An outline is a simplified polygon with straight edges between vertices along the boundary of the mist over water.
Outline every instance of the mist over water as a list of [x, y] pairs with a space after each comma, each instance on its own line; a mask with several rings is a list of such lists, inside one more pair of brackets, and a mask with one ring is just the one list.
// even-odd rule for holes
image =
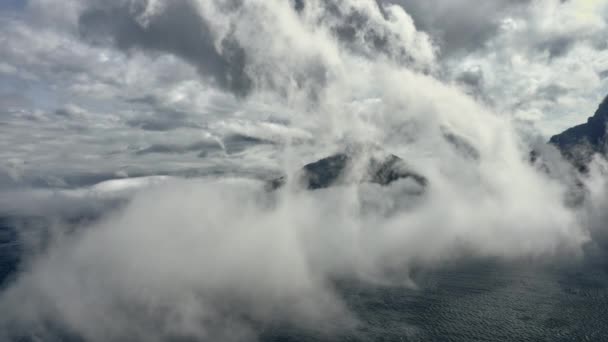
[[[440, 315], [462, 309], [474, 316], [475, 305], [458, 292], [479, 280], [479, 292], [533, 294], [532, 298], [545, 298], [539, 288], [555, 290], [558, 274], [549, 272], [536, 278], [530, 264], [548, 268], [583, 263], [587, 255], [602, 255], [605, 242], [606, 164], [599, 156], [579, 189], [571, 166], [535, 132], [505, 113], [498, 113], [443, 77], [440, 62], [442, 51], [429, 34], [419, 30], [406, 10], [399, 5], [374, 1], [102, 1], [69, 2], [64, 25], [94, 45], [109, 45], [127, 53], [168, 54], [191, 64], [200, 77], [231, 96], [230, 104], [240, 107], [239, 122], [212, 121], [207, 128], [220, 135], [193, 145], [158, 145], [137, 151], [144, 159], [168, 153], [168, 158], [204, 149], [206, 158], [220, 166], [192, 177], [168, 176], [132, 178], [59, 189], [18, 188], [0, 194], [4, 217], [43, 218], [47, 229], [39, 230], [27, 220], [13, 222], [25, 255], [0, 293], [0, 339], [99, 341], [246, 341], [273, 337], [285, 328], [329, 340], [352, 336], [373, 321], [373, 298], [413, 310], [412, 323], [389, 333], [389, 338], [434, 339], [452, 332]], [[307, 191], [296, 176], [304, 164], [343, 151], [357, 151], [357, 158], [343, 177], [353, 181], [363, 178], [370, 155], [393, 153], [429, 181], [423, 192], [412, 191], [412, 180], [402, 179], [388, 186], [354, 181], [315, 191]], [[523, 269], [531, 287], [512, 282], [510, 265]], [[287, 174], [287, 185], [269, 192], [264, 181]], [[468, 263], [490, 263], [472, 272], [477, 278], [463, 280]], [[529, 161], [532, 149], [543, 150], [543, 166]], [[439, 323], [436, 331], [421, 333], [418, 329], [436, 318]], [[445, 267], [452, 282], [445, 286], [455, 294], [443, 293]], [[568, 198], [583, 190], [586, 196], [574, 205]], [[233, 166], [235, 154], [252, 168]], [[490, 295], [477, 297], [483, 305], [494, 305]], [[378, 314], [389, 323], [395, 308]], [[497, 310], [523, 310], [525, 302], [518, 304]], [[378, 338], [382, 333], [367, 331], [363, 338]], [[257, 139], [236, 140], [234, 132]], [[168, 42], [158, 37], [180, 37]], [[561, 324], [546, 318], [543, 324]]]

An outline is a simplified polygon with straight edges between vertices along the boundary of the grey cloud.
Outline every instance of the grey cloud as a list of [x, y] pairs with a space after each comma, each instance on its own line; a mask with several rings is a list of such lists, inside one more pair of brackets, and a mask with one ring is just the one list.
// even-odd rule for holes
[[127, 99], [127, 103], [142, 105], [143, 107], [142, 112], [151, 111], [146, 114], [139, 114], [135, 117], [130, 119], [126, 122], [130, 127], [137, 128], [148, 131], [169, 131], [181, 128], [201, 128], [201, 126], [193, 121], [191, 115], [183, 111], [172, 108], [162, 103], [162, 101], [156, 97], [151, 95], [147, 95], [142, 97]]
[[[129, 0], [118, 5], [95, 3], [87, 8], [79, 15], [79, 29], [81, 37], [90, 42], [103, 45], [111, 44], [124, 51], [142, 50], [154, 53], [167, 53], [178, 57], [196, 67], [203, 78], [239, 96], [247, 95], [254, 89], [271, 89], [284, 97], [289, 95], [288, 82], [300, 90], [304, 90], [310, 98], [318, 99], [320, 88], [327, 84], [332, 70], [325, 55], [312, 52], [304, 58], [298, 59], [286, 70], [269, 67], [268, 60], [282, 59], [286, 56], [269, 55], [268, 58], [251, 60], [253, 55], [259, 54], [252, 45], [248, 31], [259, 31], [262, 36], [271, 34], [264, 23], [249, 22], [248, 18], [259, 15], [262, 21], [269, 15], [285, 15], [265, 7], [246, 6], [238, 1], [211, 5], [218, 11], [215, 15], [225, 15], [230, 18], [228, 23], [220, 24], [218, 34], [218, 24], [205, 16], [192, 0], [181, 0], [163, 3], [162, 11], [146, 18], [146, 23], [141, 23], [141, 17], [149, 3], [144, 0]], [[353, 52], [375, 59], [379, 52], [397, 62], [420, 69], [430, 69], [434, 55], [424, 39], [402, 36], [403, 32], [387, 24], [390, 18], [382, 17], [382, 7], [370, 8], [363, 6], [354, 6], [346, 1], [332, 2], [320, 1], [320, 8], [311, 16], [317, 19], [319, 25], [327, 27]], [[302, 1], [293, 5], [301, 10], [307, 9]], [[407, 49], [404, 41], [416, 41]], [[286, 37], [283, 43], [292, 44], [287, 40], [300, 38]], [[402, 18], [392, 18], [394, 24]], [[309, 26], [310, 22], [295, 23]]]
[[165, 103], [157, 96], [149, 94], [143, 96], [124, 99], [130, 105], [135, 105], [143, 112], [150, 112], [147, 114], [141, 114], [127, 121], [127, 124], [132, 127], [148, 131], [169, 131], [181, 128], [201, 128], [201, 125], [193, 121], [192, 115], [182, 110], [175, 108], [170, 105]]
[[290, 0], [295, 10], [299, 12], [303, 10], [305, 5], [305, 0]]
[[240, 134], [231, 134], [223, 139], [223, 144], [227, 154], [231, 154], [238, 153], [243, 151], [249, 147], [256, 145], [270, 145], [274, 144], [274, 142], [259, 138]]
[[483, 82], [483, 73], [484, 72], [479, 69], [475, 69], [471, 70], [468, 70], [462, 73], [457, 76], [456, 80], [463, 83], [475, 88], [480, 88]]
[[545, 86], [538, 89], [535, 95], [536, 98], [544, 99], [555, 102], [562, 96], [568, 94], [569, 89], [560, 85], [554, 84], [549, 85]]
[[520, 9], [522, 5], [528, 4], [531, 0], [488, 0], [484, 1], [470, 0], [444, 0], [430, 1], [408, 0], [380, 0], [384, 3], [395, 3], [401, 5], [413, 18], [419, 28], [430, 33], [439, 41], [443, 55], [449, 55], [456, 53], [466, 53], [483, 47], [485, 43], [495, 35], [499, 27], [501, 19]]
[[22, 94], [18, 93], [3, 93], [5, 94], [0, 93], [0, 107], [3, 109], [13, 109], [27, 107], [31, 105], [31, 101]]
[[565, 55], [572, 47], [576, 42], [578, 37], [574, 36], [557, 36], [546, 40], [542, 40], [536, 45], [536, 49], [542, 51], [546, 51], [549, 53], [549, 57], [552, 58], [559, 57]]
[[63, 117], [67, 119], [82, 119], [90, 115], [86, 110], [76, 105], [70, 104], [68, 104], [64, 106], [55, 110], [54, 114], [58, 116]]
[[156, 96], [148, 94], [143, 96], [130, 98], [126, 99], [126, 103], [140, 104], [152, 106], [158, 106], [160, 103], [159, 99]]
[[[411, 54], [401, 44], [399, 35], [389, 29], [385, 26], [379, 25], [373, 20], [369, 13], [360, 8], [350, 7], [339, 1], [324, 1], [325, 10], [323, 14], [327, 15], [321, 20], [331, 22], [333, 32], [342, 43], [351, 50], [356, 53], [364, 55], [369, 58], [376, 58], [381, 55], [385, 55], [401, 63], [412, 66], [413, 62]], [[377, 2], [374, 10], [382, 14], [384, 20], [388, 19], [381, 4]], [[298, 8], [297, 2], [295, 7]]]
[[173, 54], [196, 66], [201, 75], [209, 78], [219, 86], [232, 91], [238, 95], [246, 95], [251, 89], [253, 84], [245, 69], [246, 56], [244, 51], [235, 40], [228, 36], [221, 40], [221, 54], [214, 44], [215, 38], [192, 1], [188, 0], [176, 0], [168, 3], [161, 14], [154, 16], [145, 26], [138, 22], [137, 17], [146, 7], [148, 1], [132, 1], [119, 4], [98, 4], [87, 9], [80, 15], [79, 26], [81, 34], [84, 38], [94, 42], [103, 42], [109, 39], [120, 49], [125, 50], [136, 48]]
[[460, 154], [465, 158], [469, 158], [476, 161], [480, 160], [480, 154], [476, 147], [472, 144], [467, 139], [449, 131], [448, 129], [442, 128], [442, 135], [451, 146]]
[[486, 102], [491, 102], [484, 94], [484, 75], [483, 71], [479, 68], [471, 68], [473, 69], [466, 70], [460, 73], [455, 76], [455, 81], [459, 84], [464, 87], [465, 90], [473, 96]]
[[[593, 104], [605, 95], [605, 82], [600, 71], [605, 69], [604, 60], [607, 17], [598, 12], [602, 5], [599, 1], [582, 7], [575, 2], [551, 0], [534, 2], [530, 1], [492, 1], [476, 2], [464, 0], [454, 1], [420, 2], [404, 0], [399, 2], [410, 11], [417, 23], [428, 21], [431, 32], [436, 37], [450, 25], [450, 20], [459, 17], [463, 19], [461, 29], [453, 31], [457, 44], [452, 48], [442, 42], [444, 72], [474, 96], [493, 108], [530, 122], [543, 122], [537, 126], [547, 137], [580, 121], [579, 113], [592, 110]], [[475, 27], [482, 28], [483, 35], [473, 39], [476, 34], [463, 34], [467, 30]], [[468, 71], [477, 69], [484, 75], [481, 79]], [[450, 17], [436, 22], [431, 19], [441, 17], [441, 12]], [[459, 37], [470, 41], [458, 42]], [[468, 9], [464, 12], [459, 5]], [[452, 10], [445, 12], [453, 4]]]
[[56, 115], [64, 117], [71, 117], [72, 115], [72, 114], [69, 110], [64, 108], [59, 108], [61, 109], [57, 109], [55, 112]]
[[211, 141], [201, 141], [186, 145], [168, 144], [156, 144], [140, 150], [136, 152], [137, 155], [158, 154], [182, 154], [192, 152], [200, 152], [212, 150], [217, 150], [221, 149], [221, 145], [217, 142]]
[[134, 128], [137, 128], [148, 131], [169, 131], [181, 128], [199, 128], [201, 127], [189, 121], [184, 117], [175, 116], [171, 116], [151, 115], [153, 116], [140, 117], [127, 121], [128, 125]]
[[183, 154], [193, 152], [199, 152], [199, 157], [205, 157], [210, 152], [222, 150], [229, 154], [234, 154], [244, 151], [248, 148], [257, 145], [273, 145], [274, 142], [250, 136], [239, 134], [229, 134], [220, 141], [206, 140], [183, 145], [181, 144], [155, 144], [140, 150], [136, 152], [137, 155], [158, 154]]
[[22, 10], [27, 4], [27, 0], [7, 0], [0, 3], [0, 10], [6, 10], [13, 11]]

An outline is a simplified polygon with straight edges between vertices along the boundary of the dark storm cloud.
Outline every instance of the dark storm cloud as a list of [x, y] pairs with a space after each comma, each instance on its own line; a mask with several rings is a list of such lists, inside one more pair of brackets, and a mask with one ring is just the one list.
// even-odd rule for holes
[[228, 89], [238, 95], [245, 95], [251, 90], [252, 81], [245, 71], [246, 53], [229, 33], [221, 42], [221, 53], [214, 45], [215, 38], [203, 18], [199, 15], [194, 3], [189, 0], [177, 0], [169, 2], [162, 12], [152, 17], [146, 25], [141, 24], [137, 19], [143, 12], [147, 5], [147, 1], [132, 1], [128, 3], [105, 3], [92, 6], [83, 11], [79, 18], [79, 29], [81, 34], [85, 39], [98, 43], [103, 43], [109, 41], [122, 50], [140, 49], [168, 53], [172, 54], [196, 66], [200, 74], [209, 78], [219, 86]]

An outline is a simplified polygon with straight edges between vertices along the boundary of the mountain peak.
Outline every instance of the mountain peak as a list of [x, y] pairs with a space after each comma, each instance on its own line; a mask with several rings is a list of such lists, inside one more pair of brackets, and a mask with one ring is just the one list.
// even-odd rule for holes
[[[310, 190], [315, 190], [322, 189], [348, 182], [347, 178], [348, 174], [357, 163], [357, 160], [363, 156], [340, 152], [314, 162], [304, 165], [297, 176], [304, 187]], [[366, 183], [374, 183], [382, 186], [386, 186], [401, 179], [408, 179], [412, 181], [419, 187], [421, 191], [426, 187], [428, 182], [425, 177], [409, 168], [409, 167], [402, 158], [392, 154], [377, 156], [364, 156], [364, 171], [354, 181]], [[267, 189], [272, 190], [278, 189], [284, 185], [287, 179], [283, 176], [272, 180], [267, 185]]]
[[589, 117], [586, 123], [570, 128], [559, 134], [551, 137], [550, 143], [556, 146], [561, 152], [564, 157], [572, 162], [578, 167], [584, 169], [586, 164], [591, 160], [593, 154], [598, 153], [606, 156], [606, 147], [608, 142], [607, 135], [608, 109], [608, 95], [602, 102], [592, 117]]

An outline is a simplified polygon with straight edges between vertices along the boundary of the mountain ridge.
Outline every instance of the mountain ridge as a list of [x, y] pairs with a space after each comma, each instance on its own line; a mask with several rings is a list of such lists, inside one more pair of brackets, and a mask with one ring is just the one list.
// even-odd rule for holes
[[549, 143], [557, 147], [565, 158], [571, 162], [578, 168], [582, 170], [586, 170], [586, 165], [590, 162], [594, 154], [598, 153], [606, 157], [608, 143], [607, 134], [608, 112], [608, 96], [606, 96], [599, 106], [594, 115], [588, 118], [587, 122], [567, 129], [561, 133], [555, 135], [550, 138]]

